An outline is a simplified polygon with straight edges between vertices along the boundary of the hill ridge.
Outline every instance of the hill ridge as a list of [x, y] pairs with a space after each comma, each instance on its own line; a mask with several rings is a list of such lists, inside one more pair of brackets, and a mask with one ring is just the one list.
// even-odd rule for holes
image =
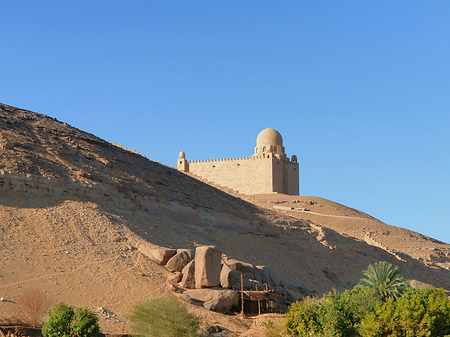
[[[431, 284], [450, 289], [450, 246], [427, 238], [418, 233], [387, 225], [364, 213], [322, 198], [307, 196], [265, 195], [237, 198], [184, 174], [46, 116], [0, 103], [0, 250], [3, 256], [0, 260], [0, 297], [15, 299], [24, 288], [37, 287], [45, 290], [52, 301], [62, 300], [75, 305], [87, 306], [95, 310], [101, 306], [115, 313], [116, 322], [102, 318], [101, 323], [105, 331], [120, 333], [127, 331], [126, 314], [134, 304], [146, 297], [158, 295], [165, 291], [169, 272], [139, 253], [136, 248], [143, 242], [158, 246], [177, 248], [194, 248], [199, 245], [214, 244], [227, 256], [256, 265], [267, 265], [293, 294], [300, 294], [300, 288], [321, 294], [333, 288], [340, 290], [354, 286], [368, 264], [380, 260], [386, 260], [398, 265], [417, 284]], [[368, 231], [377, 242], [391, 249], [394, 245], [403, 262], [382, 249], [367, 244], [363, 237]], [[13, 314], [17, 308], [11, 302], [0, 302], [0, 315]], [[305, 208], [311, 211], [273, 210], [274, 204], [293, 208]], [[201, 311], [206, 320], [222, 320], [226, 318]], [[247, 323], [227, 321], [237, 332]], [[319, 212], [341, 216], [336, 218], [319, 217]], [[362, 220], [352, 219], [357, 214]]]

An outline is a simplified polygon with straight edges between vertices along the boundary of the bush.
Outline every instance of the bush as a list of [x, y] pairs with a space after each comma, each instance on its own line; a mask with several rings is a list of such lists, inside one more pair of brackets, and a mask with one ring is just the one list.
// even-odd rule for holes
[[430, 288], [423, 290], [409, 289], [398, 301], [390, 300], [385, 303], [376, 306], [375, 310], [367, 315], [362, 322], [361, 327], [361, 335], [365, 337], [378, 336], [408, 336], [420, 337], [425, 336], [436, 337], [450, 334], [450, 301], [442, 289]]
[[377, 303], [376, 297], [373, 290], [367, 289], [353, 289], [340, 293], [336, 291], [330, 292], [320, 299], [315, 299], [307, 298], [291, 305], [290, 310], [287, 315], [286, 329], [289, 333], [302, 336], [318, 335], [327, 336], [336, 336], [343, 337], [358, 336], [358, 329], [361, 321], [366, 314], [372, 311]]
[[49, 318], [47, 322], [43, 327], [42, 332], [43, 337], [96, 337], [101, 336], [97, 316], [89, 310], [85, 308], [75, 308], [60, 302], [48, 312]]
[[269, 320], [261, 324], [264, 326], [265, 334], [266, 337], [283, 337], [287, 336], [285, 333], [284, 325], [281, 323], [274, 323], [273, 321]]
[[319, 299], [311, 297], [308, 297], [300, 301], [295, 302], [290, 306], [289, 311], [286, 315], [287, 320], [286, 323], [286, 328], [287, 332], [296, 335], [305, 336], [309, 336], [313, 333], [318, 333], [322, 331], [322, 327], [319, 321]]
[[196, 317], [189, 313], [186, 307], [173, 296], [166, 296], [155, 299], [136, 305], [129, 317], [132, 324], [132, 330], [135, 335], [146, 337], [195, 337], [199, 336], [199, 321]]
[[43, 292], [37, 289], [28, 289], [23, 292], [17, 299], [17, 304], [21, 307], [22, 315], [21, 319], [23, 323], [28, 324], [33, 327], [37, 327], [41, 325], [43, 317], [49, 306], [49, 302], [47, 298]]

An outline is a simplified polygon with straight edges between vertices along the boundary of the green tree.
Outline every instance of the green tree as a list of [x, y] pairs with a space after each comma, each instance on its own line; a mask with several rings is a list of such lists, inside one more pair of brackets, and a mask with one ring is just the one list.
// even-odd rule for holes
[[355, 289], [351, 290], [347, 290], [341, 293], [334, 290], [325, 295], [320, 304], [320, 310], [319, 321], [325, 335], [328, 336], [345, 337], [358, 336], [357, 330], [361, 321], [366, 314], [374, 309], [377, 302], [376, 297], [373, 290], [369, 289]]
[[360, 332], [363, 337], [373, 337], [377, 336], [386, 337], [402, 336], [407, 337], [440, 337], [450, 334], [450, 301], [442, 289], [429, 288], [424, 290], [411, 289], [404, 293], [404, 295], [396, 301], [391, 299], [384, 303], [377, 305], [374, 311], [367, 314], [361, 324], [361, 328]]
[[86, 337], [101, 336], [100, 329], [98, 323], [98, 317], [92, 312], [86, 308], [75, 308], [74, 312], [70, 326], [71, 331], [73, 336], [82, 337]]
[[199, 336], [199, 321], [196, 317], [189, 313], [185, 305], [172, 296], [166, 296], [156, 299], [150, 300], [135, 306], [129, 317], [132, 324], [132, 330], [135, 335], [146, 337], [195, 337]]
[[363, 272], [363, 276], [356, 287], [361, 288], [374, 289], [376, 296], [384, 302], [390, 299], [396, 299], [401, 296], [404, 291], [408, 289], [408, 285], [404, 278], [400, 274], [400, 272], [397, 267], [386, 261], [382, 261], [369, 265], [368, 268]]
[[347, 290], [342, 293], [333, 290], [320, 299], [312, 298], [307, 298], [292, 304], [289, 311], [286, 316], [286, 331], [291, 334], [303, 336], [309, 336], [346, 337], [359, 336], [358, 329], [361, 321], [367, 313], [372, 311], [378, 302], [373, 290], [355, 288], [357, 289]]
[[318, 299], [311, 297], [307, 297], [300, 301], [295, 302], [290, 306], [289, 311], [286, 315], [286, 329], [288, 333], [301, 336], [310, 336], [315, 333], [319, 333], [323, 330], [321, 325], [319, 321], [320, 310], [320, 302]]
[[42, 333], [43, 337], [96, 337], [101, 336], [97, 316], [86, 308], [75, 308], [64, 303], [60, 302], [48, 311], [49, 318], [42, 328]]

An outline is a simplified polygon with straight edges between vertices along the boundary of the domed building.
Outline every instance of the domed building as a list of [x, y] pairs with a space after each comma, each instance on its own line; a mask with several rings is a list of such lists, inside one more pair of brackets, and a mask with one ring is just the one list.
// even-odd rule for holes
[[256, 146], [253, 155], [248, 157], [215, 159], [199, 160], [187, 161], [185, 153], [181, 150], [177, 164], [177, 169], [190, 175], [239, 192], [246, 195], [279, 193], [293, 195], [299, 195], [299, 166], [296, 155], [292, 155], [290, 160], [285, 153], [282, 136], [278, 131], [272, 128], [266, 128], [259, 133], [256, 140]]
[[266, 128], [258, 134], [256, 142], [255, 153], [254, 155], [262, 155], [270, 153], [276, 154], [280, 156], [285, 156], [283, 144], [283, 140], [281, 134], [273, 128]]

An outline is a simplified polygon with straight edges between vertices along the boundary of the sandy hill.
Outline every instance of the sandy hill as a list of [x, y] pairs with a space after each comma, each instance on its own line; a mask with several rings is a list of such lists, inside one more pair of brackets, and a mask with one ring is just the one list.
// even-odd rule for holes
[[[408, 278], [419, 285], [429, 284], [450, 289], [450, 245], [410, 231], [387, 225], [364, 213], [321, 198], [302, 196], [265, 195], [237, 198], [189, 176], [44, 115], [0, 104], [0, 296], [7, 300], [0, 303], [0, 318], [14, 315], [18, 309], [13, 300], [26, 288], [42, 288], [53, 302], [61, 301], [97, 310], [101, 306], [113, 313], [100, 321], [105, 332], [121, 333], [128, 330], [126, 315], [132, 306], [143, 299], [158, 296], [166, 291], [168, 273], [164, 268], [142, 255], [136, 248], [143, 242], [174, 248], [191, 248], [205, 244], [214, 244], [227, 256], [258, 265], [265, 265], [280, 278], [293, 295], [299, 296], [307, 292], [323, 293], [333, 288], [340, 290], [354, 286], [369, 263], [380, 260], [387, 260], [399, 266]], [[192, 308], [207, 321], [217, 321], [235, 331], [243, 332], [251, 325], [248, 321]]]

